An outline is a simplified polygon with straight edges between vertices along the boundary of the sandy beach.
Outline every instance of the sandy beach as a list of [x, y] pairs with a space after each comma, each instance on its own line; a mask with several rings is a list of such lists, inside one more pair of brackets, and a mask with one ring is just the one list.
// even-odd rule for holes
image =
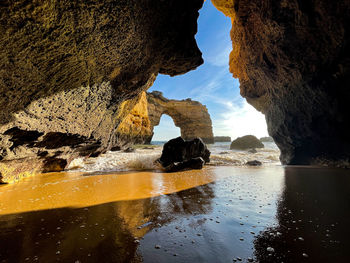
[[[349, 257], [348, 245], [349, 191], [350, 181], [346, 170], [307, 167], [285, 167], [281, 166], [249, 167], [220, 166], [206, 168], [202, 170], [166, 174], [158, 172], [125, 172], [88, 175], [84, 173], [54, 173], [28, 178], [21, 182], [0, 187], [0, 240], [7, 240], [1, 244], [0, 262], [107, 262], [231, 262], [235, 261], [254, 262], [346, 262]], [[331, 196], [337, 196], [337, 203], [332, 202]]]

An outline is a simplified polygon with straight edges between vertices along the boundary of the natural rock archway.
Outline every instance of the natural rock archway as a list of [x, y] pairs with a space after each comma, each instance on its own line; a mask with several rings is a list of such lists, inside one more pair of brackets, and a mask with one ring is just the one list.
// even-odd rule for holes
[[[186, 140], [190, 140], [196, 137], [200, 137], [205, 143], [214, 143], [211, 118], [206, 107], [199, 102], [190, 99], [182, 100], [170, 100], [164, 97], [161, 92], [155, 91], [147, 93], [148, 109], [148, 113], [151, 124], [152, 132], [153, 135], [153, 127], [158, 125], [163, 114], [169, 115], [173, 119], [175, 126], [179, 127], [181, 131], [181, 137]], [[151, 136], [148, 142], [153, 138]]]

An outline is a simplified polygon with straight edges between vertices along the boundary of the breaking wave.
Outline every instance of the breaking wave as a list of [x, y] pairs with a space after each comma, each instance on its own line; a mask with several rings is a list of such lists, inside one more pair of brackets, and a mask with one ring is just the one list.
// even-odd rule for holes
[[[157, 143], [151, 147], [137, 147], [134, 152], [124, 152], [120, 151], [114, 152], [108, 152], [96, 158], [79, 158], [72, 161], [67, 170], [71, 170], [87, 172], [105, 172], [124, 171], [147, 170], [158, 170], [160, 167], [155, 162], [161, 155], [162, 147], [162, 143]], [[253, 153], [246, 151], [229, 150], [230, 144], [228, 143], [216, 143], [212, 145], [208, 145], [209, 150], [211, 151], [210, 162], [208, 165], [215, 166], [241, 166], [245, 165], [247, 161], [257, 160], [263, 163], [263, 165], [273, 165], [280, 164], [279, 159], [280, 151], [274, 143], [264, 143], [266, 148], [256, 149], [257, 153]]]

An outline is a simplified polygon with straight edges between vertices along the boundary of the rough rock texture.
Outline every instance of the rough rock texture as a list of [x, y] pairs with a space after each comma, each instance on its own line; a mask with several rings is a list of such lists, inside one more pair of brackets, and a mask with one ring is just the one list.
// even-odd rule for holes
[[163, 147], [162, 154], [158, 161], [164, 168], [168, 172], [173, 172], [186, 169], [201, 169], [205, 163], [210, 162], [210, 152], [204, 143], [200, 138], [196, 138], [192, 140], [185, 141], [182, 137], [178, 137], [168, 141]]
[[129, 1], [125, 0], [87, 1], [73, 1], [65, 0], [47, 1], [3, 0], [0, 5], [0, 101], [0, 155], [2, 159], [2, 167], [0, 172], [5, 173], [11, 168], [11, 159], [15, 162], [21, 159], [25, 167], [34, 166], [31, 172], [63, 168], [75, 155], [86, 156], [96, 155], [118, 144], [116, 138], [118, 126], [133, 108], [140, 93], [150, 87], [158, 73], [173, 75], [182, 74], [199, 66], [203, 61], [194, 37], [197, 30], [198, 11], [202, 5], [202, 0], [187, 1], [183, 0], [149, 0]]
[[247, 135], [245, 136], [236, 138], [238, 139], [233, 140], [230, 146], [230, 149], [246, 150], [249, 149], [260, 148], [264, 148], [264, 147], [263, 143], [258, 140], [255, 136], [251, 135]]
[[146, 92], [142, 92], [139, 97], [138, 101], [134, 107], [131, 111], [118, 127], [116, 131], [117, 135], [117, 142], [120, 144], [142, 144], [146, 142], [150, 142], [153, 134], [150, 120], [149, 119], [147, 106], [148, 106], [146, 95]]
[[269, 133], [274, 139], [281, 151], [281, 161], [285, 164], [301, 164], [322, 163], [322, 160], [337, 161], [345, 160], [350, 158], [350, 118], [348, 112], [350, 112], [350, 91], [348, 87], [350, 80], [349, 70], [350, 66], [349, 53], [350, 1], [314, 0], [211, 0], [218, 9], [232, 18], [232, 26], [231, 35], [233, 50], [230, 55], [230, 70], [235, 78], [239, 78], [240, 82], [241, 95], [257, 109], [265, 114]]
[[180, 127], [181, 133], [181, 137], [186, 140], [190, 140], [199, 137], [206, 143], [213, 143], [214, 139], [212, 129], [212, 124], [210, 116], [206, 107], [199, 102], [189, 99], [178, 101], [180, 100], [170, 100], [164, 97], [160, 91], [154, 91], [147, 94], [149, 118], [151, 122], [152, 130], [153, 132], [153, 127], [159, 125], [162, 114], [167, 114], [173, 119], [175, 126]]
[[214, 136], [214, 142], [231, 142], [231, 137], [229, 136]]

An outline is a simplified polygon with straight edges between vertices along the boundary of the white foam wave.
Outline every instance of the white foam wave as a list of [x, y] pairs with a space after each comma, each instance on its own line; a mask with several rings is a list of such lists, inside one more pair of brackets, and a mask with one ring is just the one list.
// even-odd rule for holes
[[[90, 158], [86, 159], [80, 158], [73, 160], [67, 170], [71, 170], [87, 172], [108, 172], [119, 171], [142, 170], [155, 170], [159, 168], [155, 163], [155, 160], [159, 158], [162, 150], [162, 146], [154, 146], [154, 148], [140, 149], [136, 149], [135, 152], [128, 153], [120, 151], [116, 152], [108, 152], [96, 158]], [[211, 152], [210, 161], [209, 165], [219, 166], [223, 165], [244, 166], [248, 161], [257, 160], [263, 163], [263, 165], [280, 164], [279, 159], [280, 152], [275, 145], [265, 145], [267, 148], [257, 149], [257, 153], [251, 153], [247, 151], [237, 151], [229, 149], [229, 143], [224, 143], [220, 144], [208, 145]]]

